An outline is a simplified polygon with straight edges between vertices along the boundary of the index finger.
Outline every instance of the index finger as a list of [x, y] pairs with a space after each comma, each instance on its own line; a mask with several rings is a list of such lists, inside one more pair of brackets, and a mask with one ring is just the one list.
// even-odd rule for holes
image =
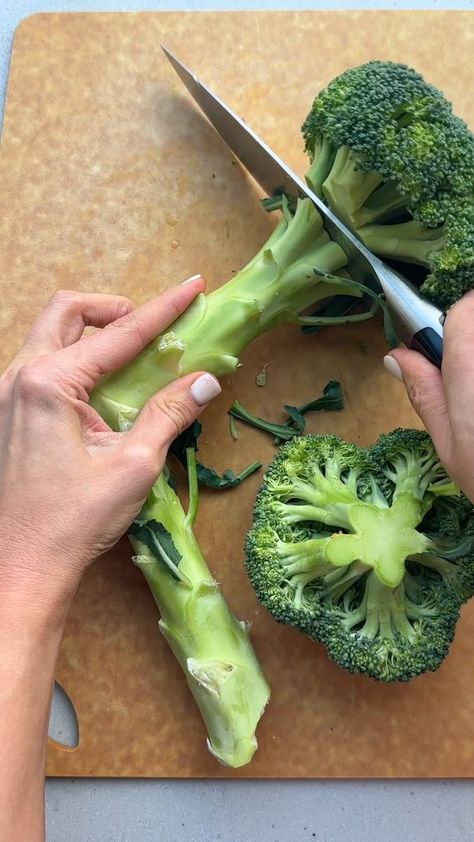
[[171, 288], [124, 316], [60, 352], [65, 367], [73, 367], [85, 376], [85, 388], [90, 388], [90, 380], [93, 385], [103, 376], [117, 370], [136, 356], [157, 336], [174, 322], [188, 307], [199, 293], [203, 292], [205, 286], [201, 275], [196, 275], [176, 287]]

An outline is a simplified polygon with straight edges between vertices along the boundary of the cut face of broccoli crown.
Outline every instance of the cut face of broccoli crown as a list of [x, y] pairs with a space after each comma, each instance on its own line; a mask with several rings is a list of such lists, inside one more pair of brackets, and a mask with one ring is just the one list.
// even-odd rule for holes
[[374, 61], [345, 71], [318, 94], [302, 128], [305, 144], [311, 163], [306, 177], [309, 184], [330, 206], [339, 217], [356, 232], [369, 248], [381, 256], [423, 266], [429, 270], [422, 291], [440, 306], [448, 306], [474, 285], [474, 135], [462, 120], [453, 114], [451, 105], [439, 90], [426, 82], [420, 74], [405, 65], [381, 61]]
[[[474, 577], [470, 562], [472, 539], [466, 527], [473, 513], [443, 469], [427, 433], [413, 430], [397, 430], [381, 437], [371, 450], [363, 450], [334, 436], [306, 436], [284, 444], [269, 468], [256, 501], [254, 523], [247, 539], [246, 565], [257, 596], [279, 622], [292, 625], [325, 645], [331, 657], [349, 672], [362, 673], [385, 681], [406, 680], [424, 671], [436, 669], [446, 655], [455, 630], [461, 604], [474, 593]], [[443, 535], [437, 527], [439, 521], [450, 527]]]

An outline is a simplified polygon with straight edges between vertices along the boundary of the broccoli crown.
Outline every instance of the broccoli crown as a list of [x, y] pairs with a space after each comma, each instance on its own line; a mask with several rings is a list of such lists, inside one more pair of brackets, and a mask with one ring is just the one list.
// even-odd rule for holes
[[312, 162], [306, 178], [312, 187], [373, 251], [383, 256], [428, 267], [429, 272], [422, 287], [424, 293], [441, 306], [448, 306], [474, 285], [474, 136], [464, 122], [453, 114], [451, 105], [439, 90], [425, 81], [420, 74], [405, 65], [381, 61], [373, 61], [344, 72], [318, 94], [302, 128], [306, 149]]
[[362, 673], [384, 681], [403, 681], [429, 670], [436, 670], [448, 652], [455, 630], [461, 605], [474, 594], [474, 569], [471, 550], [474, 532], [472, 505], [460, 494], [442, 466], [427, 433], [414, 430], [398, 430], [382, 436], [371, 449], [362, 449], [335, 436], [308, 435], [284, 444], [267, 471], [255, 504], [254, 521], [246, 542], [246, 567], [258, 598], [278, 621], [293, 626], [325, 645], [331, 658], [351, 673]]

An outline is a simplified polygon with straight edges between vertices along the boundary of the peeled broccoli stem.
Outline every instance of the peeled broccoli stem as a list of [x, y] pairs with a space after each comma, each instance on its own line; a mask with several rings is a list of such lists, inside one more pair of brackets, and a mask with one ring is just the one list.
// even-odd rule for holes
[[[90, 402], [114, 430], [121, 430], [132, 422], [145, 401], [158, 390], [183, 374], [204, 369], [218, 376], [235, 371], [239, 363], [239, 355], [253, 338], [283, 322], [298, 322], [300, 312], [310, 305], [335, 294], [361, 296], [360, 288], [349, 279], [333, 276], [348, 260], [341, 248], [330, 240], [323, 227], [321, 217], [309, 200], [299, 200], [293, 216], [285, 205], [282, 218], [265, 245], [247, 266], [226, 284], [208, 295], [200, 295], [167, 332], [156, 339], [134, 360], [118, 372], [104, 378], [91, 395]], [[158, 605], [164, 612], [162, 629], [186, 674], [189, 685], [204, 716], [210, 735], [211, 750], [228, 765], [237, 766], [250, 761], [256, 745], [249, 731], [258, 721], [268, 695], [268, 688], [248, 639], [248, 632], [235, 620], [220, 595], [193, 536], [189, 519], [184, 530], [185, 516], [178, 497], [160, 476], [138, 520], [140, 524], [163, 524], [182, 559], [175, 568], [176, 578], [169, 578], [170, 565], [163, 573], [163, 554], [148, 544], [145, 548], [131, 535], [139, 556], [139, 562]], [[239, 643], [230, 678], [213, 692], [211, 679], [204, 681], [206, 669], [195, 665], [210, 662], [218, 665], [219, 679], [222, 684], [222, 665], [232, 661], [226, 642], [235, 638]], [[179, 573], [189, 568], [196, 574], [185, 574], [192, 586], [192, 598]], [[214, 615], [208, 613], [212, 604]]]
[[163, 474], [154, 486], [140, 515], [140, 520], [149, 525], [161, 524], [172, 537], [174, 546], [182, 559], [177, 569], [157, 543], [158, 552], [152, 552], [148, 544], [131, 534], [130, 539], [137, 555], [134, 560], [147, 580], [160, 612], [159, 627], [181, 667], [207, 727], [209, 751], [224, 764], [235, 767], [248, 763], [257, 748], [255, 730], [269, 697], [269, 689], [251, 644], [248, 624], [237, 620], [230, 610], [208, 568], [192, 529], [197, 510], [197, 484], [195, 460], [192, 456], [188, 466], [190, 481], [190, 502], [187, 516]]
[[406, 200], [394, 181], [384, 181], [381, 175], [374, 171], [367, 172], [362, 168], [354, 151], [343, 145], [330, 155], [331, 143], [325, 138], [315, 152], [315, 156], [306, 175], [306, 182], [323, 199], [342, 221], [356, 233], [371, 251], [381, 256], [410, 262], [426, 267], [431, 267], [431, 256], [446, 245], [444, 226], [429, 227], [414, 219], [390, 223], [390, 219], [403, 211], [406, 218]]

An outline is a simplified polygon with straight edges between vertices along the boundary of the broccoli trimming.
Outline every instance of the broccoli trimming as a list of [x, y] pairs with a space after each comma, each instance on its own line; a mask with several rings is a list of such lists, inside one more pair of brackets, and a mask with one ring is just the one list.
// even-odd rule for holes
[[[229, 410], [230, 418], [235, 418], [272, 435], [276, 445], [291, 439], [296, 435], [300, 435], [304, 433], [306, 425], [306, 413], [320, 411], [341, 411], [344, 407], [344, 395], [341, 384], [337, 381], [329, 381], [324, 388], [321, 396], [298, 407], [284, 404], [283, 409], [289, 419], [283, 424], [269, 421], [256, 416], [244, 407], [239, 401], [235, 400]], [[258, 468], [262, 466], [258, 463]]]
[[474, 136], [465, 123], [452, 113], [452, 107], [441, 91], [429, 84], [414, 70], [404, 65], [383, 61], [373, 61], [344, 72], [317, 95], [302, 130], [311, 165], [306, 176], [309, 185], [362, 240], [370, 250], [382, 257], [427, 268], [421, 291], [442, 308], [448, 307], [474, 286]]
[[462, 496], [442, 466], [427, 432], [399, 429], [381, 436], [371, 449], [362, 449], [335, 436], [303, 436], [283, 445], [267, 471], [255, 505], [254, 522], [246, 543], [246, 567], [258, 598], [278, 621], [293, 626], [325, 645], [331, 658], [348, 672], [364, 674], [386, 682], [405, 681], [428, 670], [436, 670], [449, 651], [461, 605], [474, 594], [474, 560], [472, 552], [473, 517], [471, 504]]

